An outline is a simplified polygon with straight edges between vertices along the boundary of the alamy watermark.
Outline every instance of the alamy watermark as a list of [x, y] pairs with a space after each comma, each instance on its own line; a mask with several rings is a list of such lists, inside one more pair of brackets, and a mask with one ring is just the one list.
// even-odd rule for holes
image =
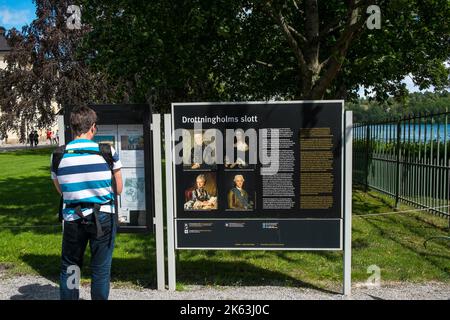
[[[66, 12], [69, 15], [66, 19], [66, 25], [69, 30], [77, 30], [81, 29], [82, 25], [81, 20], [81, 7], [73, 4], [74, 5], [69, 5]], [[366, 21], [366, 25], [369, 30], [377, 29], [381, 29], [381, 8], [377, 5], [371, 5], [367, 7], [366, 14], [370, 14]]]
[[70, 290], [75, 290], [73, 289], [79, 290], [81, 272], [79, 267], [76, 265], [71, 265], [67, 267], [67, 274], [69, 275], [66, 282], [67, 288]]
[[66, 12], [69, 16], [66, 19], [66, 27], [70, 30], [77, 30], [81, 29], [82, 26], [81, 21], [81, 10], [80, 6], [76, 5], [69, 5]]
[[280, 161], [279, 142], [280, 133], [278, 129], [239, 129], [226, 129], [224, 134], [220, 130], [212, 128], [208, 129], [203, 128], [202, 123], [194, 122], [194, 129], [177, 129], [173, 131], [174, 149], [174, 161], [175, 165], [179, 165], [190, 166], [191, 169], [197, 169], [204, 165], [208, 166], [221, 165], [223, 164], [229, 167], [246, 167], [258, 164], [261, 164], [261, 175], [272, 175], [278, 173]]
[[366, 25], [369, 30], [377, 29], [381, 29], [381, 10], [379, 6], [377, 5], [370, 5], [367, 9], [366, 13], [370, 15], [367, 19], [366, 21]]
[[360, 283], [356, 284], [357, 287], [362, 288], [379, 288], [381, 285], [381, 268], [377, 265], [373, 264], [368, 266], [366, 272], [370, 275], [366, 280], [365, 282]]

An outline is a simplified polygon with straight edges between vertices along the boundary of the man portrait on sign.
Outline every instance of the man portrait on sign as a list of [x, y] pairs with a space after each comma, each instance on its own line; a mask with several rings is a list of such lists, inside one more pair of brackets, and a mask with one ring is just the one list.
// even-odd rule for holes
[[245, 180], [243, 175], [235, 175], [234, 180], [233, 179], [235, 185], [228, 193], [228, 209], [239, 210], [253, 210], [253, 201], [250, 200], [247, 191], [243, 189], [244, 182]]

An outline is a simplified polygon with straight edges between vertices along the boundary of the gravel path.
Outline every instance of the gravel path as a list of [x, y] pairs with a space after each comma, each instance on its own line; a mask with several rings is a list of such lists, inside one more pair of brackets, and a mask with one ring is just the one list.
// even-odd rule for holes
[[[330, 299], [340, 300], [344, 299], [408, 299], [429, 299], [450, 300], [450, 283], [429, 282], [424, 284], [402, 283], [381, 284], [381, 286], [368, 288], [362, 284], [354, 284], [352, 298], [347, 298], [337, 293], [312, 289], [269, 286], [223, 287], [191, 286], [186, 287], [184, 291], [178, 292], [159, 291], [150, 289], [112, 288], [110, 295], [110, 300], [161, 300], [178, 299], [182, 300], [199, 299], [225, 300], [246, 299], [259, 299], [263, 300], [270, 299], [280, 300], [287, 299], [291, 300]], [[36, 276], [20, 276], [0, 279], [0, 300], [19, 299], [33, 300], [48, 299], [59, 299], [59, 293], [57, 284], [45, 278]], [[90, 300], [89, 291], [89, 286], [82, 286], [81, 291], [81, 298]]]

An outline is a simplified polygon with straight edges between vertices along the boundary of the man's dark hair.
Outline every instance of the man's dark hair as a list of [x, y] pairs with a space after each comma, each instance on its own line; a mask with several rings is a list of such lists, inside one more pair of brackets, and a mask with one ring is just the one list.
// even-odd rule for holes
[[93, 124], [97, 122], [97, 115], [94, 110], [86, 106], [75, 107], [72, 112], [70, 116], [70, 124], [72, 131], [75, 136], [78, 136], [82, 134], [87, 133]]

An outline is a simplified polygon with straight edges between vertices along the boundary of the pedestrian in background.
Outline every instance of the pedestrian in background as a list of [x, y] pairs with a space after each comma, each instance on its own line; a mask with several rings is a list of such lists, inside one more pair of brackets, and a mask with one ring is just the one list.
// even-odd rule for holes
[[34, 132], [35, 131], [31, 130], [28, 137], [29, 139], [30, 147], [33, 147], [34, 145], [35, 140], [34, 136]]
[[39, 142], [39, 135], [37, 130], [34, 130], [34, 145], [37, 146]]

